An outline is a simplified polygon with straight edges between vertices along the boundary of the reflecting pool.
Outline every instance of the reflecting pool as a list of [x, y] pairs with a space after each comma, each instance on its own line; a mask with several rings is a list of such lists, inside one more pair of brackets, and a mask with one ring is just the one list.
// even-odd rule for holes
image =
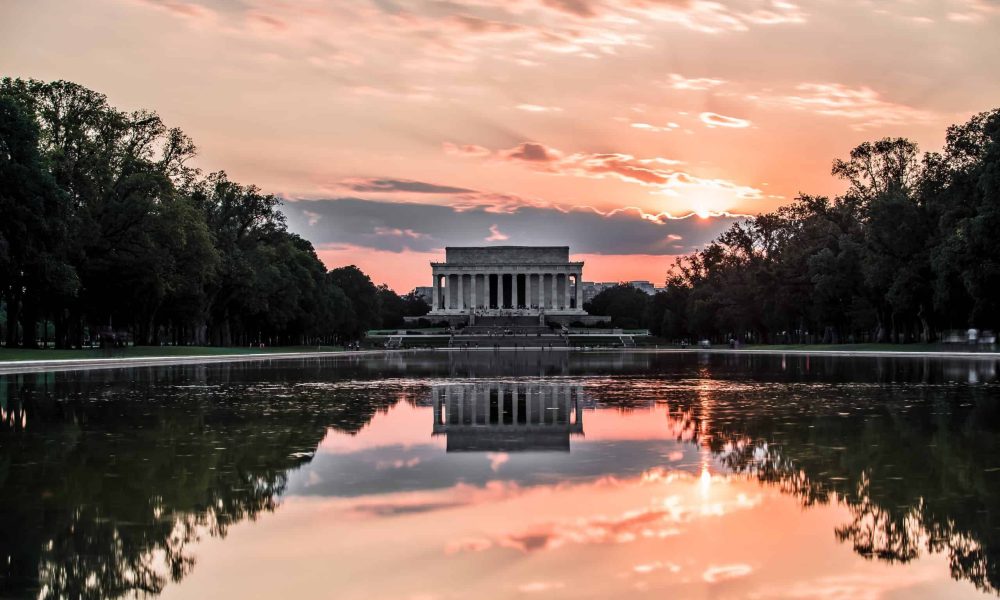
[[956, 598], [996, 596], [1000, 585], [1000, 388], [996, 361], [740, 354], [508, 352], [471, 351], [11, 375], [0, 377], [0, 598], [275, 598], [402, 599], [489, 598]]

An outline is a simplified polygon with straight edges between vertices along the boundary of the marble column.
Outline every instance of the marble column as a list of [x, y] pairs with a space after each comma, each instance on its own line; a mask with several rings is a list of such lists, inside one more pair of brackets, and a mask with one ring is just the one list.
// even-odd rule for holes
[[497, 275], [498, 288], [497, 293], [497, 309], [504, 309], [504, 303], [503, 299], [504, 291], [503, 272], [499, 272]]
[[519, 290], [518, 279], [518, 273], [515, 271], [511, 273], [512, 283], [511, 287], [512, 291], [511, 308], [516, 309], [518, 308], [518, 294]]
[[[478, 389], [474, 385], [470, 387], [471, 420], [471, 424], [476, 426], [477, 422]], [[470, 277], [474, 278], [474, 274]]]
[[451, 304], [450, 299], [452, 288], [451, 275], [446, 273], [444, 276], [445, 278], [444, 301], [444, 310], [450, 310]]
[[432, 291], [432, 303], [431, 301], [432, 310], [438, 310], [440, 306], [440, 276], [438, 272], [434, 270], [433, 274]]
[[486, 272], [484, 276], [485, 299], [484, 304], [485, 308], [489, 309], [492, 308], [491, 301], [491, 292], [490, 273]]
[[576, 309], [582, 310], [583, 299], [582, 276], [582, 272], [575, 273], [576, 287], [575, 291], [576, 301]]
[[558, 307], [557, 296], [558, 298], [557, 286], [557, 282], [558, 278], [556, 273], [551, 273], [551, 306], [554, 310]]
[[443, 417], [446, 424], [450, 423], [452, 421], [453, 411], [453, 407], [451, 404], [451, 397], [452, 395], [451, 386], [447, 386], [444, 391], [444, 400], [443, 398], [444, 412]]
[[526, 307], [530, 309], [534, 305], [531, 297], [532, 286], [531, 288], [531, 279], [532, 275], [530, 272], [525, 274], [525, 303]]
[[470, 276], [471, 292], [471, 296], [470, 300], [471, 304], [471, 308], [475, 311], [478, 308], [477, 303], [477, 274], [473, 272]]
[[457, 291], [458, 291], [457, 307], [460, 311], [465, 308], [464, 293], [464, 274], [459, 273], [457, 277], [458, 281]]
[[518, 423], [518, 415], [519, 393], [518, 384], [512, 384], [512, 424], [516, 426]]
[[570, 308], [570, 275], [568, 272], [563, 275], [564, 283], [564, 305], [566, 309]]
[[504, 387], [501, 383], [498, 387], [498, 400], [497, 423], [498, 425], [502, 425], [504, 420], [503, 416], [504, 410]]
[[575, 417], [575, 422], [578, 426], [582, 423], [583, 399], [583, 389], [580, 385], [576, 389]]

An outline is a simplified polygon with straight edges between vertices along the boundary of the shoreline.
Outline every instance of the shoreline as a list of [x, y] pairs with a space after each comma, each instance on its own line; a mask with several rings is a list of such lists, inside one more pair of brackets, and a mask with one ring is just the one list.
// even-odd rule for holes
[[170, 356], [155, 356], [67, 359], [27, 360], [0, 360], [0, 375], [40, 372], [75, 371], [80, 370], [122, 368], [240, 362], [262, 362], [272, 360], [284, 360], [366, 356], [402, 352], [407, 350], [376, 349], [372, 350], [282, 352], [267, 353]]
[[342, 351], [318, 351], [171, 356], [28, 360], [0, 360], [0, 375], [27, 373], [123, 368], [242, 362], [372, 356], [428, 352], [460, 353], [511, 352], [559, 352], [591, 354], [648, 354], [791, 355], [848, 357], [870, 357], [993, 360], [1000, 360], [1000, 352], [962, 351], [851, 350], [742, 348], [738, 349], [720, 348], [592, 348], [570, 347], [509, 347], [463, 348], [441, 347], [437, 348], [381, 349]]
[[593, 348], [571, 347], [511, 347], [463, 348], [427, 348], [434, 351], [457, 352], [514, 351], [519, 352], [546, 351], [561, 351], [587, 353], [624, 353], [647, 354], [718, 354], [805, 355], [855, 357], [877, 357], [881, 356], [896, 357], [984, 359], [1000, 360], [1000, 351], [969, 351], [965, 352], [947, 351], [930, 351], [916, 350], [912, 351], [896, 350], [841, 350], [742, 348], [738, 349], [720, 348]]

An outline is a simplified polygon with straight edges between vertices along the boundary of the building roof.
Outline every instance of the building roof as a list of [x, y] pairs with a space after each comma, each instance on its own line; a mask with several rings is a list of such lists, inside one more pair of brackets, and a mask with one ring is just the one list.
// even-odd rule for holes
[[445, 251], [447, 264], [455, 265], [470, 264], [540, 264], [569, 263], [569, 246], [483, 246], [481, 247], [446, 247]]

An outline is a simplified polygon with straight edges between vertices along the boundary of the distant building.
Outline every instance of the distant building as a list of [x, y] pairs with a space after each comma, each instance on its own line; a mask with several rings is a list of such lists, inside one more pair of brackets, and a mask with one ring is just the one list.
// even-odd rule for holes
[[428, 305], [432, 305], [433, 295], [433, 286], [418, 286], [414, 288], [413, 293], [424, 300]]
[[582, 282], [583, 300], [584, 303], [590, 302], [596, 295], [605, 290], [618, 285], [618, 282], [586, 282]]
[[658, 292], [663, 291], [664, 288], [656, 288], [650, 281], [644, 280], [635, 280], [626, 282], [582, 282], [583, 296], [583, 303], [589, 302], [600, 293], [605, 290], [622, 284], [631, 286], [649, 295], [654, 295]]
[[656, 289], [652, 283], [646, 280], [635, 280], [627, 282], [630, 286], [640, 290], [647, 294], [652, 295], [656, 294]]

